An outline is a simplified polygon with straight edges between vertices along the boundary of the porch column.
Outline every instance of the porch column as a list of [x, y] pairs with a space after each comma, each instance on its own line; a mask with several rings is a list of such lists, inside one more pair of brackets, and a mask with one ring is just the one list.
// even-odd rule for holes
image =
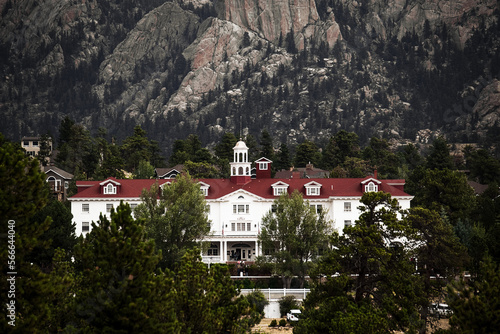
[[227, 262], [227, 242], [225, 239], [223, 242], [223, 251], [222, 258], [223, 262]]

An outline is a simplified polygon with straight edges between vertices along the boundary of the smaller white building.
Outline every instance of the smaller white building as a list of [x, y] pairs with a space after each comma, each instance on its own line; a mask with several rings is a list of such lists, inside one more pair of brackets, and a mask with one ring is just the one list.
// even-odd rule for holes
[[[208, 263], [239, 261], [253, 262], [261, 252], [258, 241], [263, 216], [273, 208], [274, 199], [285, 193], [290, 194], [297, 189], [315, 210], [327, 212], [327, 220], [332, 221], [332, 228], [342, 233], [344, 227], [353, 224], [359, 217], [360, 200], [364, 192], [383, 191], [391, 194], [403, 209], [409, 209], [412, 197], [404, 192], [405, 180], [380, 180], [375, 177], [357, 178], [320, 178], [314, 179], [293, 178], [275, 179], [271, 178], [271, 160], [262, 157], [255, 162], [256, 178], [251, 177], [252, 163], [248, 161], [248, 148], [243, 141], [239, 141], [234, 148], [234, 157], [230, 165], [231, 175], [230, 179], [197, 179], [209, 207], [209, 218], [211, 222], [211, 235], [206, 239], [211, 243], [208, 249], [203, 255], [203, 260]], [[77, 181], [78, 193], [70, 198], [77, 236], [90, 231], [92, 221], [98, 221], [100, 213], [107, 214], [123, 200], [134, 207], [140, 203], [140, 196], [143, 189], [149, 189], [156, 181], [160, 185], [174, 180], [161, 179], [155, 180], [121, 180], [110, 178], [103, 181]]]

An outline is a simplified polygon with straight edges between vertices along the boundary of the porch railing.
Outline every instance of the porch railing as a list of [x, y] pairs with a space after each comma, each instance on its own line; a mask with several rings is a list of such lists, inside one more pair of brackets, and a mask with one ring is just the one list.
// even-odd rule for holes
[[311, 290], [306, 288], [300, 289], [284, 289], [286, 288], [278, 289], [269, 288], [267, 289], [241, 289], [240, 294], [244, 295], [248, 294], [256, 290], [258, 290], [262, 292], [268, 300], [276, 300], [281, 298], [285, 296], [293, 295], [297, 300], [305, 300], [306, 296]]

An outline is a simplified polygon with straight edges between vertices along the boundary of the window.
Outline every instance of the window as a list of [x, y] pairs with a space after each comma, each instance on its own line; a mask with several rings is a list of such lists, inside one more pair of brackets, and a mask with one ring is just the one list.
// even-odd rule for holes
[[351, 202], [344, 202], [344, 212], [351, 212]]
[[374, 192], [378, 191], [378, 185], [376, 185], [372, 182], [368, 183], [365, 187], [365, 192]]
[[249, 205], [247, 204], [239, 204], [237, 205], [233, 205], [233, 214], [248, 214], [249, 212]]
[[352, 221], [350, 220], [344, 220], [344, 227], [348, 227], [352, 226]]
[[307, 194], [309, 196], [318, 196], [320, 193], [320, 188], [318, 187], [307, 187], [306, 195]]
[[311, 204], [311, 208], [313, 208], [317, 214], [321, 213], [323, 210], [323, 206], [320, 204], [313, 204], [312, 206]]
[[201, 191], [204, 196], [208, 196], [208, 189], [207, 187], [203, 187], [202, 186]]
[[131, 203], [130, 206], [130, 207], [132, 211], [139, 205], [136, 203]]
[[259, 169], [262, 170], [267, 170], [268, 168], [268, 163], [259, 163]]
[[69, 183], [70, 182], [66, 181], [64, 183], [64, 188], [67, 189], [69, 188]]
[[218, 248], [214, 247], [215, 248], [209, 248], [207, 254], [209, 256], [218, 256], [219, 254]]
[[29, 146], [29, 141], [23, 141], [23, 146]]
[[109, 213], [110, 213], [113, 208], [113, 204], [106, 204], [106, 212]]
[[90, 227], [89, 222], [82, 222], [82, 233], [85, 233], [90, 231]]
[[89, 204], [87, 203], [83, 203], [82, 206], [82, 212], [84, 212], [88, 213], [89, 211]]
[[33, 146], [34, 147], [38, 147], [38, 141], [33, 141], [32, 147]]
[[239, 231], [237, 232], [246, 231], [251, 231], [251, 223], [247, 222], [232, 222], [231, 225], [231, 231]]
[[286, 193], [287, 189], [284, 187], [275, 187], [274, 190], [274, 195], [276, 196], [280, 196], [285, 193]]
[[116, 194], [116, 187], [114, 186], [110, 183], [104, 187], [104, 194]]

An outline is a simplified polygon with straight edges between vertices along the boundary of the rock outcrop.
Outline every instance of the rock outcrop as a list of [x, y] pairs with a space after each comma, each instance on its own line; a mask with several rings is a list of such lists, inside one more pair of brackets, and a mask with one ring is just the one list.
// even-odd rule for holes
[[299, 50], [303, 50], [306, 42], [313, 40], [318, 46], [321, 41], [326, 41], [331, 48], [341, 36], [339, 27], [332, 16], [325, 22], [320, 21], [314, 0], [217, 0], [218, 16], [255, 32], [263, 38], [276, 44], [280, 39], [284, 39], [291, 31], [294, 35], [296, 45]]

